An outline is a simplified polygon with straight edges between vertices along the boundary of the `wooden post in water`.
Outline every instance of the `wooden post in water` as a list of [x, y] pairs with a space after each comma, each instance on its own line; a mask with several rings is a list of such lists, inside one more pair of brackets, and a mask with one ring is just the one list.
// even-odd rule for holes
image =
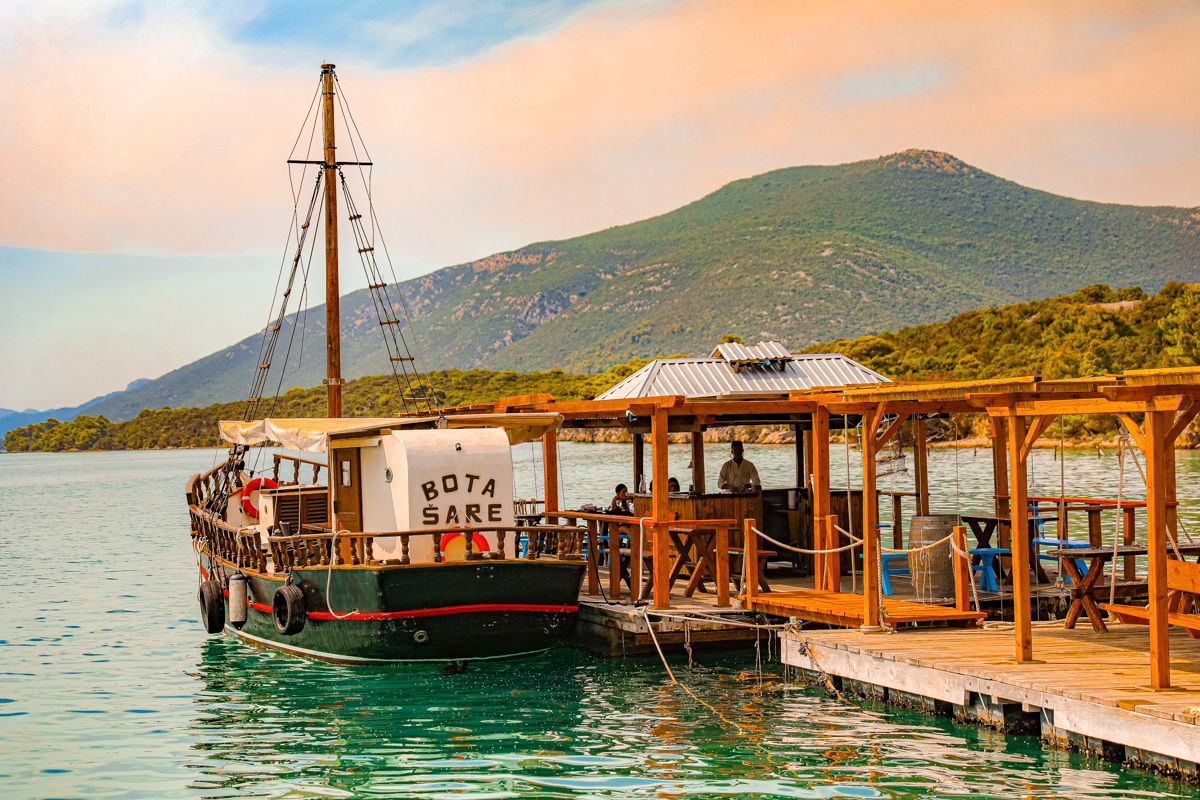
[[322, 64], [324, 172], [324, 188], [326, 285], [325, 300], [326, 309], [327, 415], [332, 418], [342, 417], [342, 389], [340, 331], [340, 304], [338, 262], [337, 173], [334, 106], [334, 64]]

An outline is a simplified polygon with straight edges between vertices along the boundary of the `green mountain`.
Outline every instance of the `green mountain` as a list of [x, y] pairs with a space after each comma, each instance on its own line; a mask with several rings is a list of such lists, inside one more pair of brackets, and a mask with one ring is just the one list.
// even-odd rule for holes
[[[1200, 281], [1200, 209], [1128, 206], [1081, 201], [1027, 188], [977, 169], [941, 152], [911, 150], [859, 163], [784, 169], [737, 181], [689, 205], [658, 217], [567, 240], [540, 243], [441, 270], [403, 284], [419, 335], [418, 362], [425, 369], [484, 367], [528, 371], [556, 367], [575, 372], [598, 371], [615, 362], [673, 352], [702, 353], [730, 330], [748, 339], [776, 338], [793, 347], [940, 320], [966, 310], [1049, 297], [1094, 283], [1157, 289], [1170, 280]], [[257, 361], [257, 335], [88, 409], [90, 413], [124, 420], [146, 407], [204, 405], [246, 396]], [[363, 290], [341, 298], [344, 333], [343, 371], [348, 378], [377, 373], [388, 364], [370, 296]], [[303, 313], [282, 388], [317, 385], [323, 375], [323, 307]], [[284, 328], [285, 343], [298, 319], [294, 314]]]

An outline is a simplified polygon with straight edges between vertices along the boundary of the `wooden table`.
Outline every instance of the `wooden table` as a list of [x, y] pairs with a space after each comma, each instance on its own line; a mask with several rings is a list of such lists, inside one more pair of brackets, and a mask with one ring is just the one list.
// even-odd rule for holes
[[[1115, 556], [1129, 558], [1148, 555], [1148, 548], [1141, 545], [1122, 545], [1117, 547], [1079, 548], [1065, 548], [1046, 551], [1047, 555], [1058, 557], [1065, 571], [1071, 578], [1070, 589], [1073, 600], [1066, 616], [1065, 627], [1073, 629], [1081, 613], [1086, 613], [1095, 631], [1105, 633], [1107, 629], [1096, 601], [1096, 593], [1109, 590], [1110, 584], [1099, 584], [1106, 562]], [[1114, 592], [1116, 596], [1127, 596], [1146, 586], [1146, 581], [1125, 579], [1116, 581]], [[1177, 551], [1182, 555], [1200, 555], [1200, 545], [1186, 545], [1180, 544]], [[1090, 559], [1085, 573], [1080, 574], [1076, 559]], [[1170, 553], [1176, 551], [1172, 546]]]

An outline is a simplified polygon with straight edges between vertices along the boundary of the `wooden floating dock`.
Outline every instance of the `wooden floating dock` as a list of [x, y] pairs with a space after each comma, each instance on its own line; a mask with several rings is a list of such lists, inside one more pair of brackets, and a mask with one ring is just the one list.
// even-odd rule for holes
[[[792, 591], [778, 591], [756, 595], [753, 599], [747, 600], [747, 606], [753, 610], [777, 616], [846, 627], [859, 627], [865, 622], [863, 595], [846, 592], [821, 591], [800, 589]], [[957, 623], [972, 622], [983, 618], [987, 615], [981, 612], [959, 611], [952, 607], [932, 605], [891, 597], [882, 599], [883, 619], [892, 624], [921, 623]]]
[[607, 657], [653, 654], [657, 650], [647, 626], [652, 624], [659, 644], [664, 650], [679, 651], [687, 643], [706, 650], [717, 648], [753, 645], [756, 639], [766, 642], [770, 633], [744, 626], [749, 622], [767, 622], [762, 616], [740, 608], [715, 606], [709, 595], [692, 598], [676, 595], [671, 597], [672, 607], [669, 611], [650, 611], [648, 620], [641, 607], [625, 602], [610, 603], [603, 596], [582, 594], [580, 598], [580, 609], [572, 642], [584, 650]]
[[1112, 624], [1107, 635], [1080, 628], [1034, 627], [1033, 636], [1037, 661], [1019, 663], [1014, 660], [1011, 629], [957, 629], [915, 630], [889, 635], [847, 630], [789, 631], [782, 633], [782, 660], [806, 679], [822, 685], [826, 674], [844, 694], [867, 697], [1018, 733], [1038, 734], [1052, 746], [1083, 751], [1115, 761], [1153, 768], [1200, 781], [1200, 642], [1177, 630], [1170, 634], [1171, 669], [1178, 685], [1165, 691], [1148, 688], [1149, 638], [1145, 626]]

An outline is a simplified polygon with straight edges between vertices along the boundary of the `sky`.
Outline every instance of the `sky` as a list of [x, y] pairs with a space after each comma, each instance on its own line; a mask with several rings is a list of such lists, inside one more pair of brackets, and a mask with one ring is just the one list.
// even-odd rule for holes
[[[325, 61], [337, 64], [339, 82], [373, 161], [372, 192], [397, 273], [406, 278], [537, 241], [568, 237], [668, 211], [736, 179], [789, 165], [846, 163], [914, 147], [942, 150], [1019, 183], [1078, 198], [1145, 205], [1200, 206], [1200, 3], [1190, 0], [628, 0], [358, 0], [343, 3], [258, 0], [50, 0], [0, 4], [0, 120], [7, 152], [0, 206], [0, 409], [74, 405], [143, 377], [155, 377], [252, 334], [265, 320], [291, 220], [293, 196], [287, 165]], [[347, 267], [342, 292], [365, 286], [363, 277]], [[323, 287], [315, 281], [311, 303], [323, 302]]]

